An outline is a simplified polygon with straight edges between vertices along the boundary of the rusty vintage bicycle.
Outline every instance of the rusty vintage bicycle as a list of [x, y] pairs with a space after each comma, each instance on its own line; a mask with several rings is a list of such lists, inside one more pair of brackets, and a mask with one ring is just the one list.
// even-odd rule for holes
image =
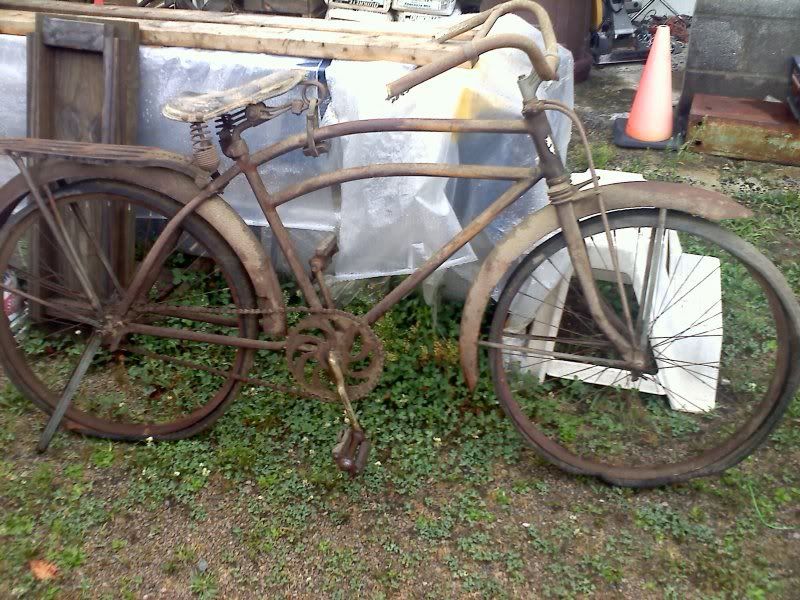
[[[338, 467], [354, 475], [365, 468], [370, 445], [355, 408], [377, 386], [385, 361], [373, 324], [540, 180], [546, 180], [550, 204], [526, 217], [485, 259], [464, 303], [459, 345], [465, 383], [474, 390], [481, 375], [479, 355], [486, 351], [497, 399], [525, 441], [543, 456], [569, 472], [593, 475], [617, 485], [652, 486], [719, 472], [751, 454], [777, 424], [799, 386], [800, 309], [782, 274], [760, 252], [717, 222], [751, 217], [751, 211], [721, 194], [681, 184], [646, 182], [599, 186], [581, 122], [570, 107], [535, 96], [541, 81], [556, 79], [556, 40], [547, 13], [532, 1], [515, 0], [464, 21], [439, 39], [446, 40], [476, 29], [473, 39], [388, 85], [388, 97], [395, 97], [462, 63], [503, 47], [527, 53], [533, 69], [518, 81], [523, 103], [517, 120], [374, 119], [319, 126], [318, 113], [327, 88], [297, 71], [278, 72], [233, 90], [176, 97], [164, 109], [165, 116], [189, 123], [195, 151], [190, 159], [155, 148], [24, 139], [1, 139], [0, 150], [14, 160], [21, 173], [0, 189], [0, 269], [6, 309], [0, 319], [0, 361], [11, 382], [50, 416], [38, 447], [45, 449], [59, 425], [76, 432], [120, 440], [172, 440], [193, 435], [215, 422], [244, 385], [258, 385], [342, 405], [347, 422], [332, 452]], [[312, 191], [358, 179], [405, 176], [507, 180], [508, 188], [417, 270], [361, 315], [337, 307], [323, 276], [337, 250], [335, 235], [324, 239], [306, 267], [276, 209]], [[328, 150], [329, 141], [345, 136], [391, 131], [519, 134], [539, 156], [534, 166], [443, 164], [371, 164], [318, 175], [279, 190], [268, 190], [256, 168], [290, 152], [302, 152], [311, 160]], [[291, 302], [263, 245], [219, 193], [241, 174], [248, 181], [296, 285], [301, 304]], [[589, 155], [591, 179], [576, 187], [553, 146], [548, 111], [559, 111], [571, 118]], [[242, 133], [271, 119], [304, 116], [307, 130], [251, 153]], [[520, 34], [487, 35], [499, 15], [525, 9], [538, 17], [545, 49]], [[262, 355], [279, 356], [293, 383], [283, 384], [255, 365]], [[233, 163], [223, 172], [206, 123], [216, 122], [221, 150]], [[283, 104], [266, 103], [296, 88], [302, 92]]]

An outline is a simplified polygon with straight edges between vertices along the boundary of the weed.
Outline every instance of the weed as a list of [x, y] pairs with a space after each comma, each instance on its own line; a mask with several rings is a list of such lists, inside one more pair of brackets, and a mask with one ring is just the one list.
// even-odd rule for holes
[[711, 543], [714, 539], [714, 533], [707, 525], [694, 523], [675, 510], [665, 505], [648, 503], [637, 509], [635, 519], [638, 526], [654, 534], [659, 540], [669, 536], [678, 541], [692, 540], [703, 543]]
[[[590, 149], [595, 168], [600, 169], [606, 169], [615, 159], [617, 152], [613, 145], [604, 142], [592, 143]], [[568, 158], [568, 162], [574, 172], [582, 172], [587, 170], [589, 166], [586, 157], [584, 148], [581, 146], [577, 146], [570, 150]]]
[[438, 519], [424, 516], [419, 516], [415, 522], [415, 529], [417, 534], [422, 538], [431, 541], [436, 541], [450, 537], [454, 524], [453, 518], [448, 516], [444, 516]]
[[107, 468], [113, 464], [115, 456], [114, 445], [111, 443], [103, 443], [94, 450], [90, 458], [91, 462], [97, 467], [102, 468]]
[[194, 596], [202, 600], [210, 600], [217, 597], [218, 593], [218, 586], [216, 577], [211, 573], [205, 572], [207, 573], [196, 573], [192, 575], [190, 582], [190, 590]]

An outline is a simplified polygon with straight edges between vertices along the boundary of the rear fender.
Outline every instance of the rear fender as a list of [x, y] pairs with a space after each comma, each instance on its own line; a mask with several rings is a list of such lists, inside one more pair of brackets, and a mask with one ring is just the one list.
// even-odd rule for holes
[[[463, 373], [470, 390], [474, 390], [478, 380], [478, 344], [482, 319], [492, 293], [503, 277], [516, 260], [526, 254], [542, 241], [559, 231], [560, 227], [555, 209], [552, 205], [548, 205], [528, 216], [505, 237], [487, 257], [469, 291], [463, 311], [460, 332], [460, 357]], [[631, 182], [608, 185], [600, 188], [607, 211], [652, 207], [664, 208], [697, 216], [714, 221], [752, 217], [751, 211], [723, 194], [682, 184], [655, 182]], [[599, 213], [597, 194], [592, 190], [579, 192], [574, 202], [575, 213], [580, 220]]]
[[[253, 284], [259, 303], [259, 307], [275, 311], [263, 320], [265, 333], [276, 335], [284, 334], [286, 327], [283, 297], [274, 267], [260, 242], [234, 209], [217, 194], [200, 205], [196, 212], [210, 224], [228, 243], [242, 262]], [[44, 161], [31, 168], [34, 179], [41, 185], [64, 181], [75, 183], [86, 181], [110, 180], [154, 191], [185, 204], [202, 192], [192, 177], [184, 173], [165, 168], [116, 165], [107, 166], [84, 164], [67, 161]], [[18, 175], [5, 184], [0, 190], [0, 223], [5, 223], [16, 206], [28, 193], [28, 187], [22, 176]]]

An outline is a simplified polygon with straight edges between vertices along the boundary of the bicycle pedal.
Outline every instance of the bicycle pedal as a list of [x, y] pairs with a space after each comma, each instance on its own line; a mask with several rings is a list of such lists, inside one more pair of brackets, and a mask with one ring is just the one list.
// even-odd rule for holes
[[332, 450], [334, 461], [339, 469], [354, 476], [364, 471], [371, 446], [362, 430], [357, 430], [350, 427], [346, 427], [340, 432], [337, 443]]
[[363, 472], [366, 466], [371, 448], [371, 442], [365, 438], [359, 445], [355, 460], [355, 474], [359, 474]]

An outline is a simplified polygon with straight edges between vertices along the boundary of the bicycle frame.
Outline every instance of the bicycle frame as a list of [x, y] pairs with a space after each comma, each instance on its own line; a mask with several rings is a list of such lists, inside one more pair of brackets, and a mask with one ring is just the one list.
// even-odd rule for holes
[[[480, 232], [499, 214], [545, 176], [543, 169], [539, 168], [423, 163], [377, 164], [340, 170], [313, 177], [273, 193], [268, 190], [257, 171], [258, 166], [305, 146], [307, 135], [299, 134], [278, 142], [251, 155], [246, 148], [233, 165], [207, 186], [175, 216], [161, 234], [144, 260], [120, 307], [127, 311], [148, 283], [148, 274], [156, 272], [159, 259], [174, 233], [187, 216], [198, 209], [203, 202], [216, 194], [238, 175], [244, 174], [253, 192], [309, 308], [322, 308], [322, 303], [310, 277], [301, 263], [290, 235], [277, 212], [278, 207], [312, 191], [355, 180], [378, 177], [419, 176], [505, 180], [512, 182], [508, 190], [497, 198], [477, 217], [372, 309], [364, 318], [369, 324], [374, 323], [395, 304]], [[377, 119], [342, 123], [317, 129], [312, 133], [315, 143], [355, 134], [397, 131], [424, 132], [529, 133], [523, 120], [394, 119]], [[230, 337], [227, 344], [253, 346], [253, 341]], [[258, 342], [258, 348], [275, 349], [275, 342]]]
[[[526, 110], [521, 120], [395, 119], [366, 120], [342, 123], [313, 130], [313, 141], [301, 134], [289, 137], [251, 155], [246, 143], [238, 136], [227, 153], [237, 162], [214, 180], [173, 218], [151, 248], [120, 305], [118, 316], [121, 320], [141, 293], [151, 285], [158, 270], [159, 263], [183, 220], [238, 175], [244, 174], [309, 308], [322, 309], [323, 304], [277, 211], [279, 206], [310, 192], [341, 183], [374, 177], [421, 176], [507, 180], [513, 183], [477, 217], [436, 252], [419, 268], [373, 307], [363, 318], [368, 325], [374, 323], [461, 248], [468, 243], [504, 210], [542, 179], [546, 180], [568, 242], [568, 248], [592, 313], [601, 328], [627, 361], [638, 365], [632, 329], [626, 337], [619, 324], [610, 320], [597, 291], [571, 202], [577, 191], [569, 183], [569, 176], [554, 147], [550, 125], [543, 110]], [[267, 189], [257, 170], [259, 166], [309, 143], [315, 144], [348, 135], [389, 131], [511, 133], [528, 134], [539, 157], [540, 164], [535, 168], [425, 163], [377, 164], [339, 170], [310, 178], [274, 193]], [[283, 343], [192, 332], [129, 323], [127, 331], [243, 347], [270, 350], [284, 348]]]
[[[352, 404], [376, 389], [386, 358], [373, 324], [539, 181], [547, 182], [549, 204], [523, 218], [488, 254], [470, 288], [463, 309], [458, 349], [467, 388], [476, 389], [479, 347], [487, 348], [498, 401], [523, 437], [547, 459], [569, 471], [594, 475], [619, 485], [659, 485], [721, 470], [744, 458], [769, 433], [797, 390], [798, 373], [789, 370], [800, 324], [795, 296], [772, 264], [744, 241], [703, 221], [747, 217], [750, 211], [720, 194], [671, 183], [628, 183], [600, 188], [584, 127], [570, 106], [535, 97], [540, 83], [559, 78], [555, 37], [545, 11], [528, 0], [512, 0], [502, 7], [474, 16], [443, 35], [444, 39], [481, 26], [475, 37], [440, 59], [404, 75], [386, 87], [390, 99], [466, 61], [501, 47], [526, 52], [534, 69], [517, 81], [522, 97], [521, 120], [377, 119], [318, 128], [318, 104], [328, 94], [324, 85], [292, 72], [282, 91], [301, 85], [304, 95], [278, 107], [263, 104], [275, 90], [265, 83], [255, 95], [229, 90], [231, 110], [167, 110], [169, 117], [192, 121], [193, 159], [152, 148], [38, 140], [0, 140], [0, 152], [15, 161], [21, 174], [0, 188], [3, 263], [11, 285], [0, 283], [2, 290], [29, 302], [16, 312], [25, 322], [15, 329], [9, 314], [0, 334], [1, 360], [12, 382], [50, 415], [37, 449], [44, 451], [63, 419], [81, 432], [119, 439], [177, 439], [202, 431], [218, 418], [243, 385], [258, 385], [284, 393], [340, 403], [347, 418], [331, 454], [338, 468], [355, 476], [367, 467], [370, 443]], [[280, 206], [316, 190], [362, 179], [406, 176], [506, 180], [508, 188], [362, 317], [337, 309], [322, 273], [338, 250], [335, 235], [326, 235], [306, 267], [278, 212]], [[619, 427], [628, 427], [633, 406], [638, 430], [650, 408], [658, 420], [663, 413], [659, 404], [619, 394], [618, 387], [646, 394], [666, 394], [674, 410], [738, 417], [751, 394], [738, 397], [739, 389], [768, 392], [745, 423], [719, 429], [727, 438], [711, 449], [699, 449], [697, 428], [686, 426], [667, 464], [649, 464], [654, 444], [680, 436], [663, 419], [618, 450], [599, 445], [600, 460], [584, 457], [582, 439], [574, 446], [551, 436], [523, 413], [531, 394], [516, 400], [516, 390], [545, 377], [569, 379], [589, 369], [584, 381], [608, 392], [608, 402], [570, 393], [588, 423], [596, 419], [585, 407], [592, 406], [603, 421], [619, 412]], [[418, 163], [374, 164], [337, 170], [269, 191], [257, 168], [301, 147], [308, 157], [328, 151], [327, 141], [350, 135], [391, 131], [525, 134], [539, 157], [534, 167]], [[708, 240], [742, 263], [766, 294], [766, 308], [775, 324], [775, 345], [763, 344], [767, 359], [775, 360], [773, 379], [756, 384], [748, 371], [739, 385], [721, 378], [718, 340], [699, 347], [695, 358], [682, 346], [668, 354], [659, 347], [690, 336], [722, 338], [723, 313], [700, 320], [721, 306], [714, 285], [726, 281], [716, 251], [689, 254], [665, 235], [671, 229]], [[277, 276], [261, 242], [219, 194], [237, 176], [244, 175], [299, 288], [304, 307], [286, 306]], [[546, 114], [551, 109], [572, 119], [588, 157], [591, 190], [579, 191], [557, 153]], [[252, 153], [240, 134], [287, 111], [306, 117], [306, 131]], [[511, 34], [484, 37], [498, 16], [517, 8], [538, 14], [545, 50], [528, 38]], [[658, 318], [707, 281], [698, 293], [711, 304], [688, 329], [680, 319], [655, 327]], [[682, 365], [709, 389], [694, 404], [654, 376]], [[255, 350], [281, 351], [293, 385], [256, 377]], [[156, 420], [122, 408], [134, 396], [154, 398], [153, 390], [171, 388], [198, 401], [154, 403]], [[571, 265], [556, 283], [542, 284], [535, 271], [566, 247]], [[150, 363], [127, 362], [132, 355], [211, 374], [200, 381], [181, 371], [153, 379]], [[221, 151], [235, 162], [223, 174], [204, 124], [217, 116]], [[158, 236], [138, 236], [138, 207], [160, 216]], [[148, 343], [129, 333], [218, 345], [195, 354], [185, 345]], [[34, 344], [30, 353], [18, 335], [29, 326], [32, 340], [64, 332], [68, 343]], [[481, 328], [495, 289], [508, 275], [487, 338]], [[618, 288], [613, 310], [602, 296], [594, 277], [605, 280], [611, 272]], [[115, 384], [126, 402], [96, 402], [94, 389]], [[734, 391], [734, 410], [715, 410], [720, 383]], [[527, 364], [518, 355], [579, 364], [570, 374], [536, 360]], [[153, 243], [136, 271], [132, 243], [141, 238]], [[52, 236], [46, 255], [31, 249], [42, 237], [40, 217]], [[57, 369], [60, 382], [38, 374], [40, 355]], [[208, 252], [181, 252], [184, 232]], [[561, 318], [576, 291], [583, 296], [571, 317]], [[22, 157], [68, 159], [28, 167]], [[688, 275], [673, 258], [674, 254], [691, 256]], [[160, 316], [198, 322], [166, 327]], [[237, 335], [208, 334], [208, 324], [221, 326]], [[636, 299], [628, 301], [620, 258]], [[75, 271], [59, 281], [63, 259]], [[618, 464], [622, 451], [633, 459], [632, 468]], [[747, 289], [744, 315], [756, 305]], [[538, 318], [540, 308], [552, 297], [559, 299]], [[681, 285], [660, 309], [675, 280]], [[710, 271], [692, 280], [697, 264]], [[617, 426], [604, 424], [599, 432], [617, 433]], [[698, 378], [711, 370], [714, 386]], [[713, 318], [703, 333], [690, 330]], [[619, 255], [615, 231], [624, 230]], [[220, 352], [223, 345], [248, 351]], [[734, 353], [734, 363], [752, 352]], [[86, 376], [92, 384], [78, 393]], [[81, 230], [79, 244], [69, 236]], [[509, 384], [508, 374], [522, 376]], [[703, 453], [684, 459], [681, 453]]]
[[[312, 105], [305, 96], [308, 124], [306, 133], [289, 137], [252, 154], [240, 133], [273, 118], [263, 103], [248, 106], [242, 121], [224, 120], [219, 139], [224, 153], [236, 163], [214, 179], [171, 218], [144, 259], [105, 327], [119, 340], [127, 333], [140, 333], [271, 351], [286, 347], [285, 341], [253, 339], [204, 333], [124, 322], [132, 306], [156, 280], [162, 264], [175, 242], [182, 222], [240, 174], [244, 174], [309, 309], [322, 309], [324, 305], [302, 263], [277, 210], [279, 206], [315, 190], [355, 180], [378, 177], [421, 176], [507, 180], [512, 185], [404, 281], [368, 311], [362, 320], [371, 325], [488, 225], [500, 213], [543, 178], [549, 186], [549, 196], [592, 318], [632, 371], [645, 369], [646, 358], [632, 321], [602, 195], [597, 194], [599, 212], [603, 218], [626, 322], [621, 322], [600, 298], [580, 231], [574, 203], [579, 194], [556, 151], [545, 110], [561, 110], [577, 123], [584, 144], [588, 146], [581, 124], [569, 107], [535, 99], [540, 81], [557, 79], [558, 58], [554, 33], [546, 12], [530, 0], [514, 0], [504, 8], [481, 13], [445, 34], [443, 40], [481, 25], [477, 39], [436, 61], [408, 73], [386, 87], [390, 99], [462, 63], [499, 48], [515, 48], [526, 53], [534, 69], [518, 82], [523, 99], [522, 120], [384, 119], [347, 122], [321, 128], [316, 127], [316, 102], [328, 92], [320, 83], [307, 82], [320, 92]], [[317, 156], [323, 142], [349, 135], [392, 131], [514, 133], [529, 135], [540, 161], [535, 168], [421, 163], [379, 164], [338, 170], [302, 181], [276, 192], [269, 191], [256, 169], [283, 154], [305, 147], [310, 155]], [[516, 7], [538, 16], [546, 45], [544, 53], [531, 39], [511, 33], [485, 37], [498, 17]], [[262, 330], [269, 336], [285, 334], [285, 313], [275, 317], [275, 310], [263, 311]], [[19, 158], [15, 158], [38, 204], [44, 207], [45, 203]], [[274, 292], [277, 279], [271, 264], [266, 264]], [[320, 290], [327, 296], [323, 281], [319, 278]], [[186, 313], [188, 318], [197, 320], [197, 314]], [[281, 303], [272, 298], [272, 308]], [[169, 313], [181, 317], [180, 310]]]

